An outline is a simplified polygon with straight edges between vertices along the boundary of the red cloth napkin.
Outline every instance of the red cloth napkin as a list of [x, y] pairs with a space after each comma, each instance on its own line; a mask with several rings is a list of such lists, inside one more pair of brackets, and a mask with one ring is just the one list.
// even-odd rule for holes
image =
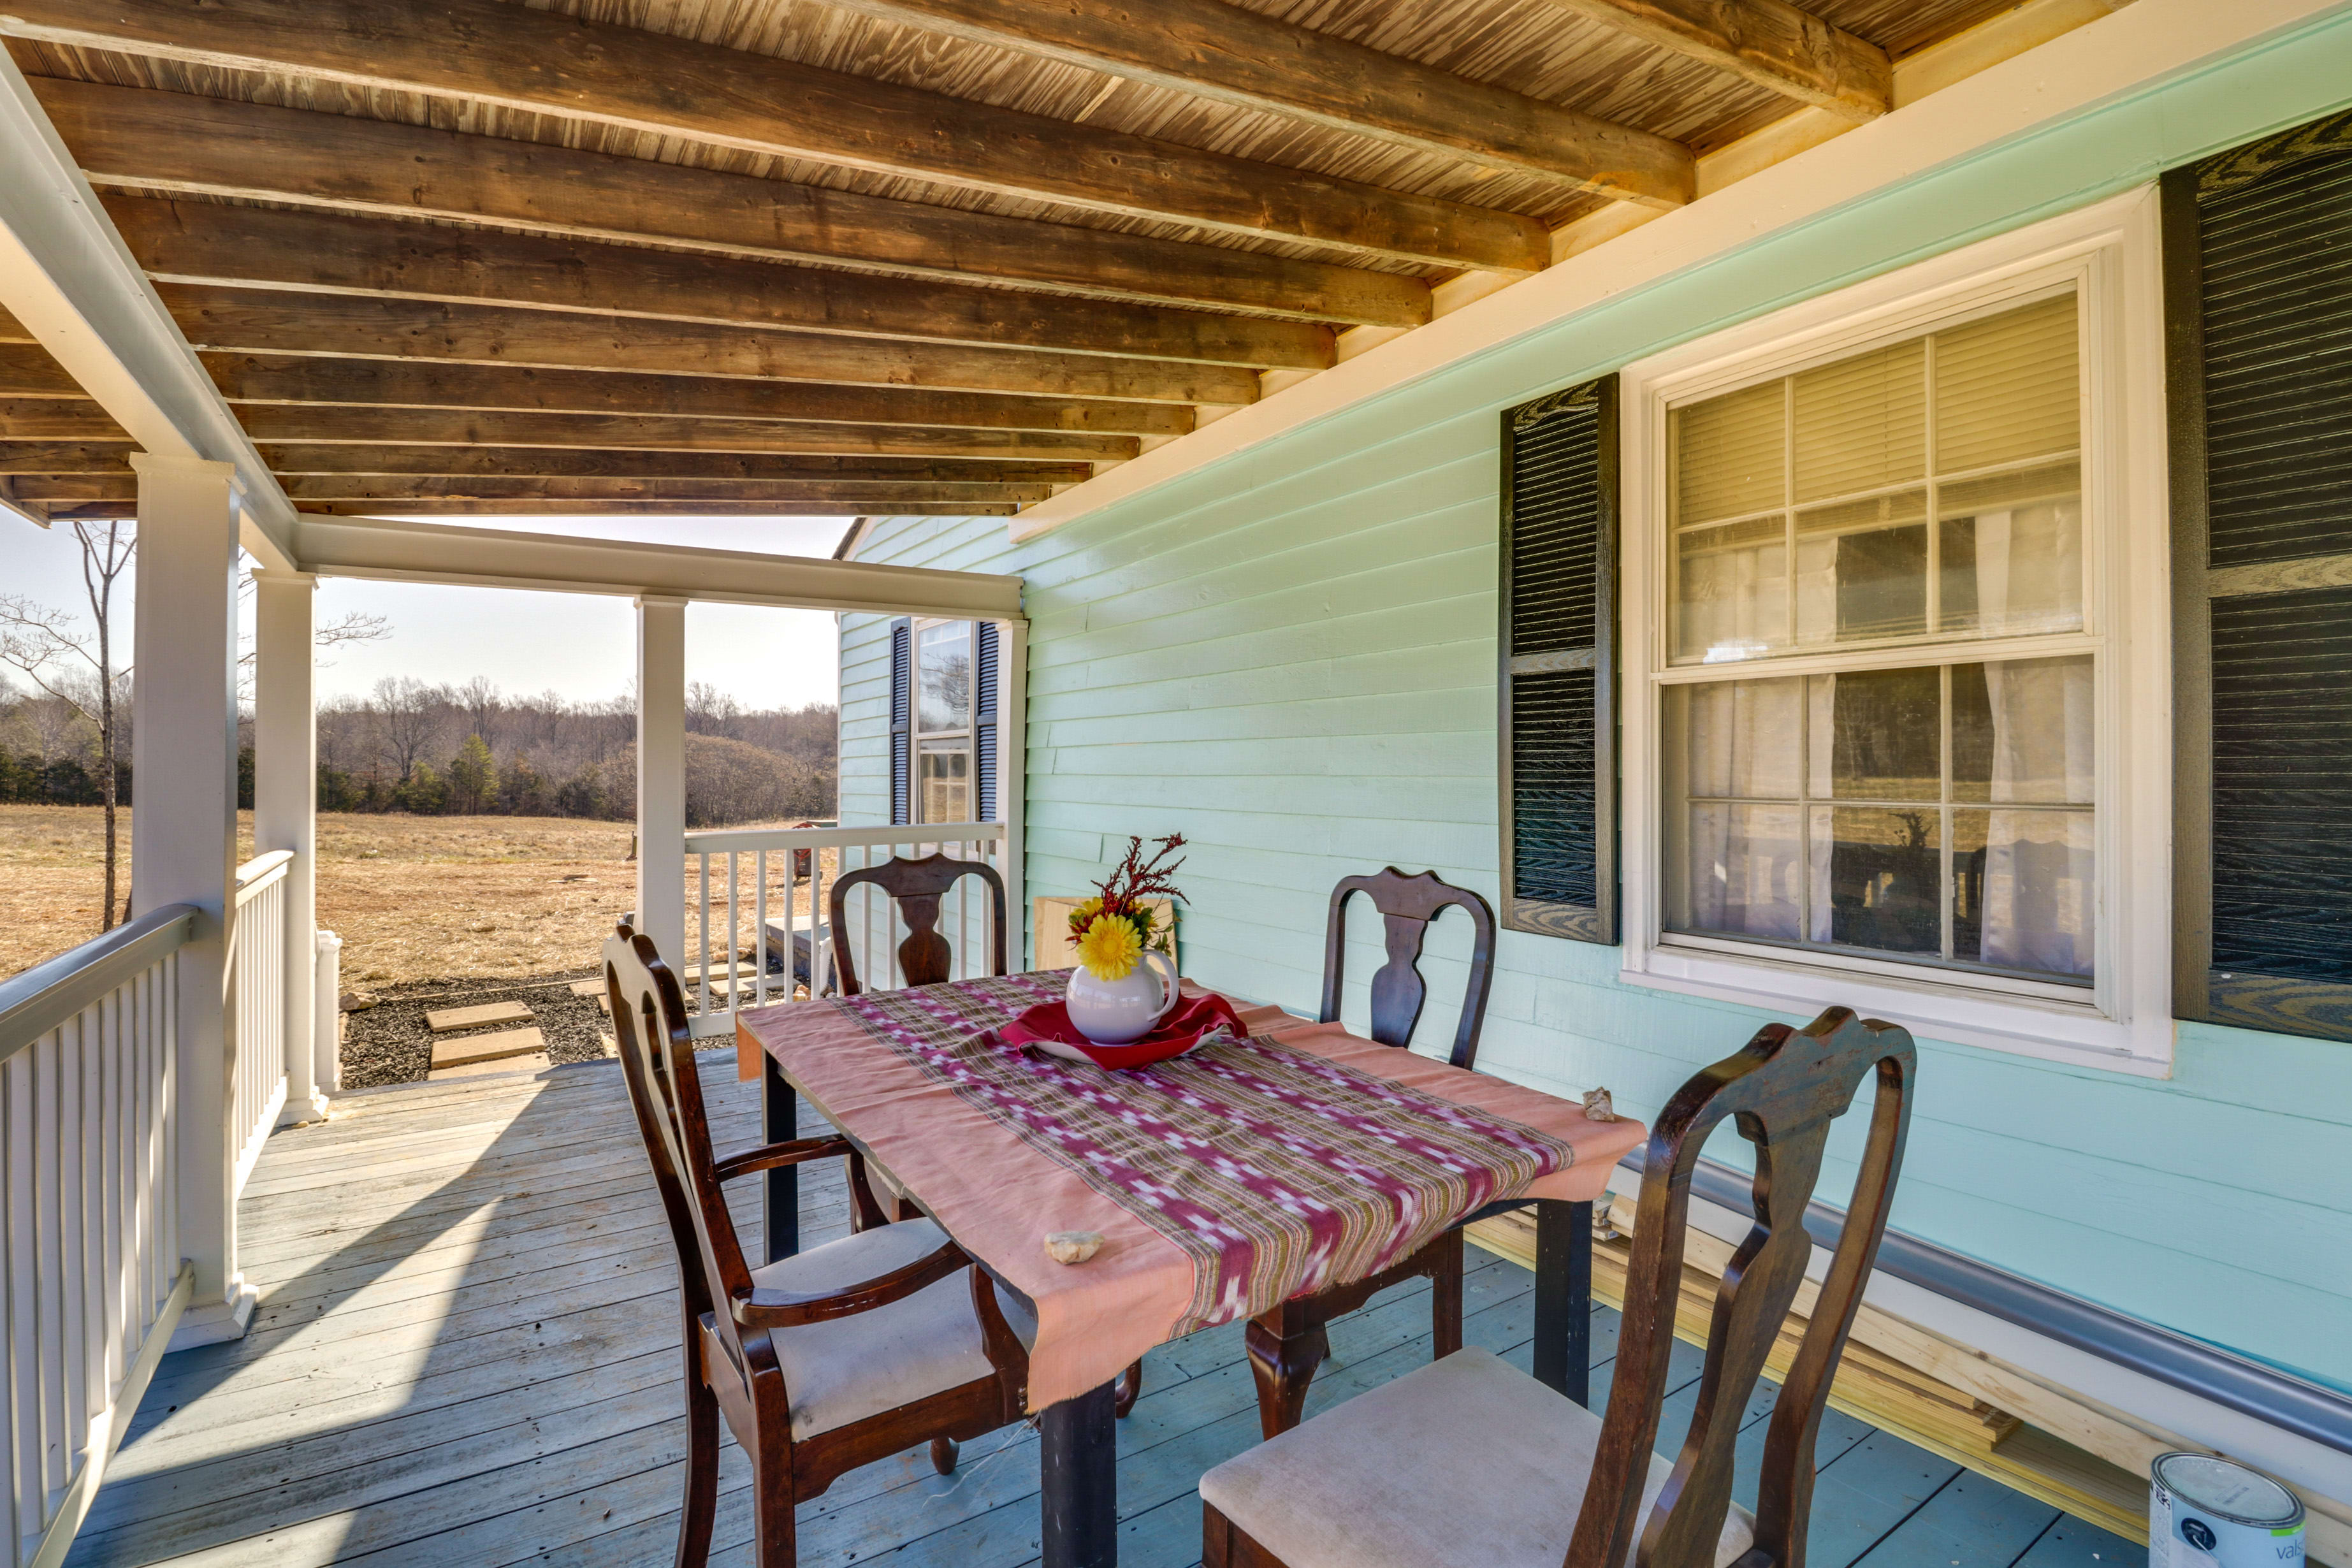
[[1181, 1000], [1145, 1036], [1124, 1045], [1100, 1045], [1087, 1039], [1071, 1023], [1063, 1001], [1042, 1003], [1024, 1011], [996, 1032], [1000, 1040], [1012, 1048], [1023, 1048], [1045, 1039], [1075, 1047], [1096, 1064], [1108, 1069], [1134, 1068], [1178, 1057], [1192, 1049], [1205, 1035], [1223, 1026], [1239, 1037], [1249, 1033], [1223, 996], [1209, 994]]

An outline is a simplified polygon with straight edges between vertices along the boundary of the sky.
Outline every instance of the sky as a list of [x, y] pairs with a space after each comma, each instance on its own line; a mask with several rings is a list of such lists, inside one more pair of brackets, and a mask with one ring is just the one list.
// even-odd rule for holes
[[[513, 695], [535, 695], [551, 689], [572, 700], [608, 698], [627, 690], [634, 659], [634, 609], [625, 598], [322, 578], [316, 610], [321, 624], [350, 613], [381, 616], [392, 627], [385, 639], [325, 650], [316, 679], [319, 699], [366, 694], [383, 675], [411, 676], [429, 683], [461, 683], [482, 674]], [[754, 710], [836, 700], [837, 644], [833, 614], [696, 603], [687, 612], [688, 680], [707, 681]], [[595, 517], [463, 520], [463, 525], [794, 555], [829, 556], [850, 524], [847, 518], [706, 519]], [[68, 524], [45, 531], [0, 512], [0, 591], [87, 613], [77, 543]], [[118, 626], [130, 625], [127, 603], [117, 609]]]

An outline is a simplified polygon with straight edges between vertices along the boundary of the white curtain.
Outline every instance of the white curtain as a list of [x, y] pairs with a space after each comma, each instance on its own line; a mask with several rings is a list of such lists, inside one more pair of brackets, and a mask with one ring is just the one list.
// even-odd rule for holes
[[1800, 679], [1723, 682], [1684, 689], [1687, 795], [1760, 801], [1752, 805], [1698, 800], [1688, 805], [1687, 923], [1695, 931], [1792, 940], [1800, 937], [1803, 836], [1799, 807], [1777, 802], [1799, 794]]
[[[2095, 931], [2095, 846], [2093, 816], [2089, 812], [2000, 809], [2039, 804], [2088, 804], [2095, 796], [2095, 719], [2091, 660], [2087, 657], [1991, 663], [1985, 667], [1993, 736], [1983, 896], [1981, 961], [2002, 966], [2086, 976], [2092, 973]], [[1977, 590], [1985, 630], [2032, 629], [2054, 616], [2079, 616], [2079, 531], [2070, 503], [1979, 514], [1977, 520]]]
[[[1677, 655], [1683, 658], [1744, 657], [1787, 644], [1787, 548], [1778, 533], [1771, 540], [1745, 547], [1719, 549], [1686, 557], [1682, 563], [1678, 610]], [[1694, 548], [1696, 538], [1685, 535], [1685, 548]]]

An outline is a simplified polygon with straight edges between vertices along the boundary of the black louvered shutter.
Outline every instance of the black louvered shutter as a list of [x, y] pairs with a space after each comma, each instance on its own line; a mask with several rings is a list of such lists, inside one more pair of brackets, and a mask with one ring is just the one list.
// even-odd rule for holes
[[2167, 176], [2163, 195], [2174, 452], [2177, 746], [2175, 1010], [2178, 1016], [2304, 1035], [2352, 1039], [2352, 113], [2256, 142]]
[[1505, 415], [1500, 611], [1500, 728], [1502, 921], [1516, 929], [1613, 945], [1618, 941], [1614, 678], [1616, 528], [1616, 383], [1613, 375], [1510, 410]]
[[892, 624], [890, 634], [889, 780], [891, 823], [898, 826], [911, 822], [912, 667], [912, 620], [904, 617]]
[[999, 819], [999, 694], [1001, 688], [1000, 654], [1000, 627], [992, 621], [976, 622], [974, 690], [974, 821], [988, 822]]

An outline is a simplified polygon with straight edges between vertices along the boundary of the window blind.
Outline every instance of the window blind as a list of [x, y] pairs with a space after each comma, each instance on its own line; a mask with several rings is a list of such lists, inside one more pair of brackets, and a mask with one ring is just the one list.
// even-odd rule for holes
[[1504, 458], [1499, 643], [1502, 921], [1515, 929], [1612, 945], [1618, 940], [1615, 768], [1616, 381], [1611, 376], [1506, 411], [1502, 437]]
[[2176, 700], [2175, 1013], [2183, 1017], [2352, 1040], [2352, 113], [2282, 133], [2166, 175], [2163, 192], [2173, 459]]

